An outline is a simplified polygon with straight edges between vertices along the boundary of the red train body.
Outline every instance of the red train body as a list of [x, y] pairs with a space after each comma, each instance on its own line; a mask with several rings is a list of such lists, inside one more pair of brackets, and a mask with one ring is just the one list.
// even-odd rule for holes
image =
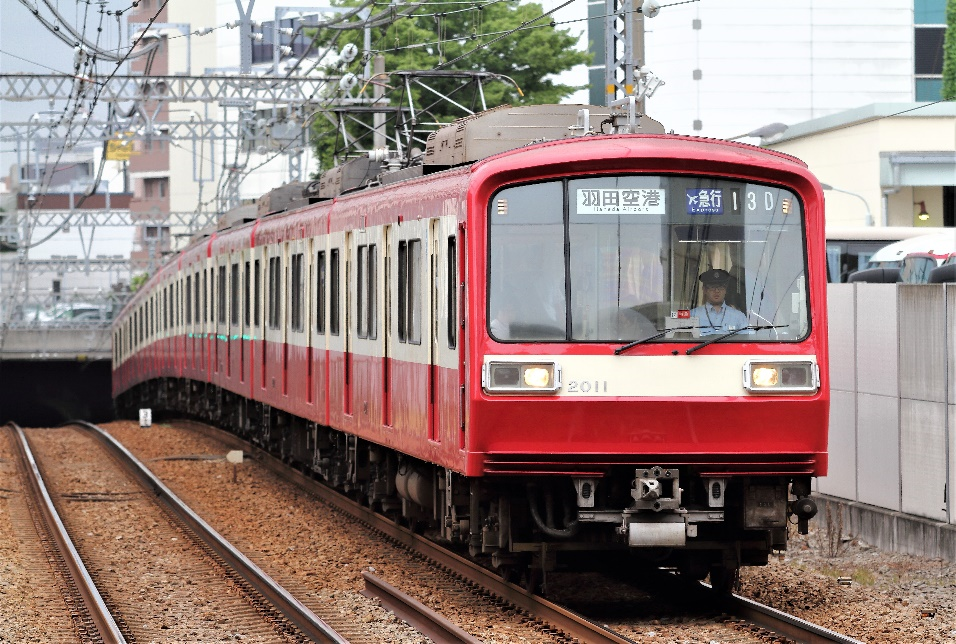
[[[481, 117], [430, 143], [422, 176], [343, 194], [229, 228], [197, 241], [161, 269], [125, 308], [114, 328], [114, 395], [123, 414], [143, 407], [192, 414], [230, 428], [369, 502], [485, 559], [504, 572], [525, 570], [534, 581], [553, 567], [648, 554], [659, 564], [727, 585], [740, 565], [765, 563], [768, 552], [786, 547], [788, 522], [804, 523], [814, 512], [809, 479], [826, 473], [828, 403], [823, 195], [805, 165], [791, 157], [736, 143], [662, 134], [581, 135], [519, 147], [475, 160], [468, 158], [468, 136], [483, 126]], [[706, 290], [697, 275], [715, 269], [727, 280], [724, 306], [701, 309]], [[561, 116], [552, 115], [506, 109], [533, 122]]]

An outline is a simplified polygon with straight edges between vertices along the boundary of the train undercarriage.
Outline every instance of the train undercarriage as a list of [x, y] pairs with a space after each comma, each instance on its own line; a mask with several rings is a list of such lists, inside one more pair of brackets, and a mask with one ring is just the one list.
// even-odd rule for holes
[[771, 552], [785, 550], [791, 524], [804, 534], [816, 508], [810, 496], [810, 477], [735, 477], [701, 476], [693, 467], [651, 463], [616, 466], [602, 476], [555, 476], [470, 478], [348, 434], [306, 420], [200, 381], [167, 378], [145, 382], [115, 400], [119, 417], [136, 418], [139, 408], [150, 407], [155, 415], [194, 417], [236, 434], [373, 509], [436, 540], [453, 546], [510, 580], [535, 590], [546, 588], [547, 573], [555, 570], [620, 569], [628, 564], [673, 569], [694, 580], [709, 577], [712, 585], [729, 593], [736, 585], [740, 566], [765, 565]]

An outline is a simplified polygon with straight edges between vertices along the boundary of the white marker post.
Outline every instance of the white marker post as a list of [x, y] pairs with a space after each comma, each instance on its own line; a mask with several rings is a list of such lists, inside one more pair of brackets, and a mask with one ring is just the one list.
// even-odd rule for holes
[[230, 450], [226, 455], [226, 461], [233, 464], [233, 484], [237, 483], [237, 465], [243, 463], [243, 452], [240, 450]]

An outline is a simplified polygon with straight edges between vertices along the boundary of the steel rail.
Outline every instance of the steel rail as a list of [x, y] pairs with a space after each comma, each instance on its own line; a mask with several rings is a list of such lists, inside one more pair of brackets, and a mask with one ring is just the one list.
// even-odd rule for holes
[[231, 567], [236, 571], [282, 613], [285, 618], [314, 642], [348, 644], [348, 640], [344, 638], [230, 543], [185, 504], [142, 463], [117, 440], [97, 426], [84, 421], [71, 421], [67, 424], [83, 427], [101, 440], [119, 460], [128, 469], [166, 505]]
[[11, 422], [6, 425], [13, 429], [18, 439], [16, 443], [19, 455], [26, 467], [28, 483], [35, 498], [41, 501], [38, 505], [43, 520], [56, 544], [88, 613], [102, 640], [108, 644], [125, 644], [126, 640], [119, 628], [78, 553], [53, 503], [42, 477], [23, 430], [16, 424]]
[[482, 644], [481, 640], [468, 633], [438, 613], [368, 571], [363, 571], [362, 575], [365, 581], [365, 589], [360, 593], [367, 597], [379, 599], [383, 606], [433, 641], [452, 644]]
[[[536, 596], [520, 587], [505, 581], [493, 573], [468, 560], [448, 551], [375, 513], [369, 509], [342, 496], [326, 486], [287, 465], [267, 452], [226, 431], [195, 421], [184, 420], [176, 422], [187, 424], [232, 446], [246, 451], [271, 471], [282, 477], [293, 480], [302, 487], [322, 500], [358, 518], [413, 550], [427, 556], [493, 592], [504, 599], [562, 630], [568, 635], [590, 643], [611, 642], [618, 644], [634, 642], [597, 625], [579, 615]], [[708, 584], [700, 583], [695, 587], [707, 593], [706, 601], [723, 605], [725, 611], [760, 627], [786, 637], [801, 644], [835, 643], [840, 644], [863, 644], [860, 641], [740, 596], [734, 595], [715, 598]], [[688, 592], [688, 587], [672, 574], [663, 573], [660, 577], [679, 595]]]
[[239, 448], [249, 453], [265, 467], [279, 476], [295, 483], [324, 502], [356, 518], [411, 550], [425, 556], [473, 583], [480, 586], [522, 610], [562, 631], [568, 636], [590, 644], [634, 644], [633, 640], [624, 637], [570, 610], [552, 603], [512, 583], [505, 581], [493, 572], [447, 550], [343, 496], [327, 486], [291, 468], [267, 452], [225, 431], [192, 421], [177, 421], [195, 428], [233, 447]]
[[820, 626], [741, 596], [735, 594], [725, 599], [725, 606], [727, 611], [763, 628], [785, 636], [802, 644], [819, 644], [828, 643], [851, 644], [862, 644], [861, 641], [824, 628]]

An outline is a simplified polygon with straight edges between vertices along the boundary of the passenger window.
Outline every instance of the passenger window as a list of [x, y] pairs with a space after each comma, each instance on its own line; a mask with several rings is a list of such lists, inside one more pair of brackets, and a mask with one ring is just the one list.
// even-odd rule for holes
[[291, 326], [293, 331], [300, 331], [304, 330], [303, 318], [304, 319], [302, 303], [303, 287], [303, 253], [298, 253], [292, 256], [291, 267]]
[[339, 335], [340, 331], [340, 253], [339, 249], [332, 249], [330, 257], [330, 321], [329, 319], [330, 332], [334, 335]]
[[317, 273], [316, 314], [316, 331], [319, 333], [324, 333], [325, 329], [326, 295], [327, 291], [326, 280], [326, 262], [325, 251], [319, 251], [317, 255], [316, 269]]
[[421, 304], [420, 300], [421, 280], [421, 239], [399, 241], [398, 268], [398, 329], [399, 341], [417, 344], [421, 343]]
[[239, 263], [233, 263], [231, 267], [231, 282], [230, 315], [230, 321], [232, 325], [239, 326], [240, 316], [239, 312], [240, 304], [240, 300], [239, 296], [240, 290]]
[[457, 297], [458, 280], [457, 277], [457, 257], [456, 236], [448, 236], [447, 259], [447, 273], [448, 278], [447, 291], [447, 336], [449, 348], [456, 349], [457, 337], [458, 314]]

